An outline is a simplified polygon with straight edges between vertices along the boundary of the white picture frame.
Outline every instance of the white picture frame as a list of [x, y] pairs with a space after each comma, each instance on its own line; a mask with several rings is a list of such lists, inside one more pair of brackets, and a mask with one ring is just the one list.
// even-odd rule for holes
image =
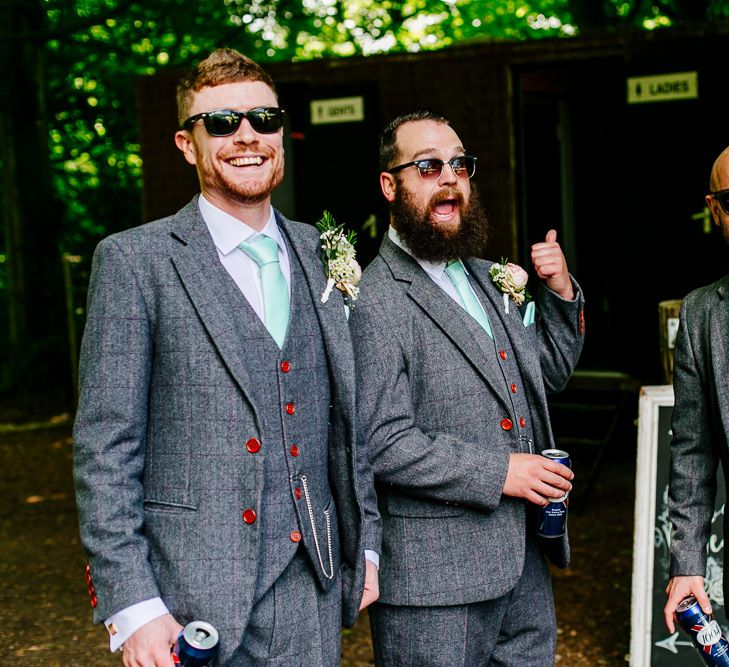
[[653, 586], [657, 469], [659, 407], [674, 406], [674, 393], [671, 385], [643, 386], [640, 391], [634, 524], [631, 620], [630, 667], [650, 667], [652, 646]]

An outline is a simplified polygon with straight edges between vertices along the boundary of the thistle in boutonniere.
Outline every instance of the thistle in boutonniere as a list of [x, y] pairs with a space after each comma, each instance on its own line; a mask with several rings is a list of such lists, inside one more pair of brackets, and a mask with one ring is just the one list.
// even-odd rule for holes
[[506, 314], [509, 314], [509, 298], [513, 299], [518, 307], [531, 300], [531, 296], [526, 289], [528, 274], [523, 268], [502, 258], [500, 263], [494, 263], [489, 271], [489, 276], [496, 286], [503, 292], [504, 308]]
[[361, 268], [355, 258], [355, 251], [356, 233], [350, 230], [345, 233], [343, 225], [338, 225], [330, 212], [324, 211], [322, 217], [316, 226], [320, 233], [323, 262], [327, 279], [326, 287], [321, 296], [321, 302], [326, 304], [334, 286], [343, 292], [347, 301], [356, 301], [359, 291], [357, 286], [362, 274]]

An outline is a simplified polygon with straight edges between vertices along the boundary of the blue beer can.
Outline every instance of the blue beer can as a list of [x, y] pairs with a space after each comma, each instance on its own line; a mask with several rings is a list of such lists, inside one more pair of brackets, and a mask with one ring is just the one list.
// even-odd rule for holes
[[718, 623], [710, 614], [705, 614], [694, 596], [688, 596], [679, 603], [676, 609], [676, 615], [681, 625], [690, 637], [694, 645], [698, 650], [707, 665], [711, 667], [729, 667], [729, 644], [724, 636]]
[[[561, 498], [554, 500], [538, 510], [537, 533], [539, 536], [547, 538], [556, 538], [564, 536], [566, 532], [567, 516], [568, 493], [564, 493], [566, 494]], [[562, 450], [554, 449], [547, 449], [540, 452], [543, 456], [571, 468], [571, 462], [568, 453]]]
[[210, 624], [203, 621], [192, 621], [182, 630], [172, 651], [173, 662], [184, 667], [208, 667], [216, 656], [218, 651], [219, 637], [218, 631]]

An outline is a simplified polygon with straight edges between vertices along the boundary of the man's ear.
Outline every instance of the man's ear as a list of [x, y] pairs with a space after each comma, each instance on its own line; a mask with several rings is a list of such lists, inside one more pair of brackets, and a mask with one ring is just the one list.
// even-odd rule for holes
[[706, 203], [711, 213], [713, 221], [716, 226], [721, 226], [720, 221], [721, 220], [720, 216], [721, 212], [715, 208], [719, 206], [717, 201], [710, 195], [706, 195], [705, 198]]
[[387, 201], [390, 202], [394, 201], [396, 192], [396, 186], [397, 186], [395, 177], [391, 174], [383, 171], [380, 175], [380, 184], [382, 192]]
[[175, 144], [182, 152], [186, 160], [190, 164], [195, 165], [196, 161], [195, 148], [189, 132], [185, 130], [178, 130], [175, 135]]

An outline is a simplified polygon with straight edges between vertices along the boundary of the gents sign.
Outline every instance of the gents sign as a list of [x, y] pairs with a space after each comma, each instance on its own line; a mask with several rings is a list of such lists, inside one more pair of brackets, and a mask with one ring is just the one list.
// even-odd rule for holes
[[365, 117], [364, 110], [364, 97], [359, 96], [357, 97], [352, 97], [318, 100], [314, 100], [310, 102], [311, 124], [316, 125], [340, 123], [363, 121]]
[[693, 99], [698, 98], [698, 77], [696, 71], [651, 76], [633, 77], [627, 79], [627, 103], [632, 104], [678, 100]]

